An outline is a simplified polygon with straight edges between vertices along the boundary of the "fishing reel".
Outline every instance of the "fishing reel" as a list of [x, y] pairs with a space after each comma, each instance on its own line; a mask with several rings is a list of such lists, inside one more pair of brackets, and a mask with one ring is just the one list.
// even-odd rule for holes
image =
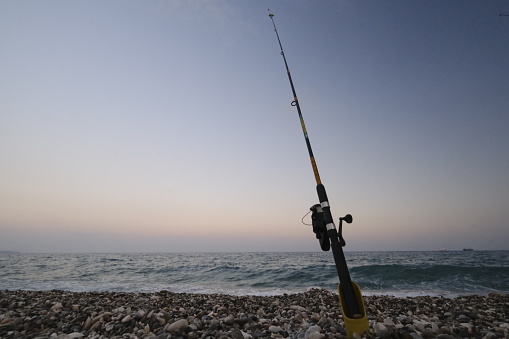
[[[319, 241], [321, 249], [324, 251], [329, 251], [331, 246], [330, 241], [325, 222], [325, 220], [322, 208], [320, 204], [314, 204], [310, 209], [312, 213], [311, 217], [312, 221], [313, 232], [315, 233], [316, 237]], [[342, 220], [349, 224], [353, 222], [353, 218], [349, 213], [343, 217], [339, 218], [338, 235], [339, 243], [343, 248], [346, 244], [344, 239], [342, 236]]]

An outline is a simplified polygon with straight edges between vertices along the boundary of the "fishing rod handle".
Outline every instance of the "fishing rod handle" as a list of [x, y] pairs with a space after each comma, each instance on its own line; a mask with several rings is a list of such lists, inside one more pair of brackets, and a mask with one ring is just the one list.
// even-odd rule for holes
[[333, 219], [328, 199], [324, 185], [320, 183], [316, 186], [317, 192], [322, 209], [327, 232], [331, 242], [331, 246], [338, 276], [342, 287], [342, 290], [346, 308], [344, 311], [349, 318], [357, 318], [361, 313], [360, 308], [357, 302], [351, 279], [344, 254], [338, 236], [339, 236], [335, 225]]

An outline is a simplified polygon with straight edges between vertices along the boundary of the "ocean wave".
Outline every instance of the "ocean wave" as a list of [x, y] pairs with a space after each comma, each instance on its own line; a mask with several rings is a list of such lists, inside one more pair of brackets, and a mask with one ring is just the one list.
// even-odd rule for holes
[[[331, 253], [314, 252], [310, 253], [266, 253], [118, 254], [27, 254], [3, 255], [0, 267], [0, 289], [17, 289], [44, 290], [59, 289], [84, 292], [91, 291], [155, 292], [163, 289], [175, 292], [200, 293], [221, 293], [237, 295], [270, 295], [298, 293], [313, 288], [321, 288], [336, 292], [339, 280]], [[417, 252], [360, 252], [348, 253], [348, 262], [352, 280], [358, 283], [365, 295], [386, 294], [401, 296], [426, 295], [436, 295], [451, 296], [494, 292], [509, 293], [509, 251], [473, 252], [465, 256], [461, 253]]]

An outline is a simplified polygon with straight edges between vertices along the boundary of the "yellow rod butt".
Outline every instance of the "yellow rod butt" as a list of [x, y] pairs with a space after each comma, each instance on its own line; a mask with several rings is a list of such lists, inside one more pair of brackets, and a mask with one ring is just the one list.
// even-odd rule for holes
[[353, 315], [353, 319], [346, 316], [344, 299], [340, 283], [338, 286], [338, 293], [340, 297], [340, 301], [343, 312], [343, 316], [345, 324], [345, 328], [347, 333], [347, 337], [350, 339], [354, 339], [354, 333], [357, 333], [361, 336], [370, 329], [362, 297], [361, 291], [358, 285], [354, 282], [352, 282], [352, 285], [358, 305], [359, 305], [361, 314], [357, 314]]

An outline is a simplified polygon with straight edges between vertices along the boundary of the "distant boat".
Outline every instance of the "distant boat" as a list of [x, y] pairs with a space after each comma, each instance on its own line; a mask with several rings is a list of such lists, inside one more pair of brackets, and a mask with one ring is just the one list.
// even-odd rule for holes
[[443, 252], [447, 251], [447, 249], [445, 248], [441, 248], [440, 251]]
[[471, 248], [464, 248], [463, 251], [473, 251], [473, 249]]

